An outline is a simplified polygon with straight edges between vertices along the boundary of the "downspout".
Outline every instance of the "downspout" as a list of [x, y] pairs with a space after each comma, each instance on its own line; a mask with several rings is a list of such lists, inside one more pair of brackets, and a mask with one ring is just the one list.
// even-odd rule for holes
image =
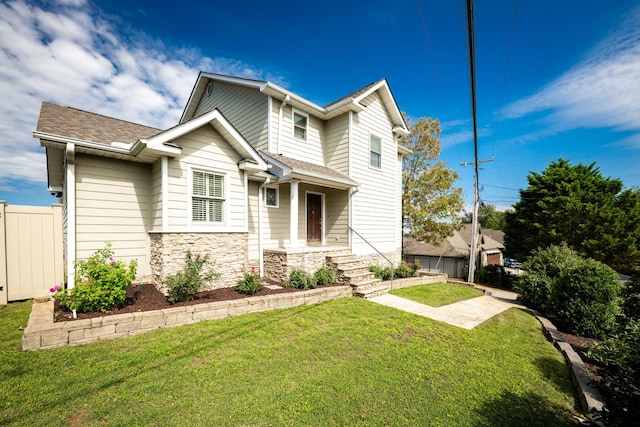
[[248, 190], [248, 175], [247, 171], [243, 171], [244, 196], [244, 207], [245, 215], [244, 228], [248, 233], [249, 228], [248, 223], [249, 225], [249, 218], [248, 220], [249, 215]]
[[76, 200], [75, 169], [75, 144], [69, 142], [66, 146], [66, 184], [67, 218], [67, 286], [70, 290], [74, 287], [75, 281], [76, 238]]
[[288, 103], [290, 99], [290, 95], [286, 95], [285, 99], [282, 102], [279, 108], [278, 136], [275, 145], [275, 153], [273, 154], [280, 154], [279, 151], [279, 145], [281, 137], [282, 131], [282, 126], [284, 109]]
[[270, 179], [271, 178], [267, 177], [264, 183], [259, 186], [258, 203], [258, 232], [259, 254], [259, 266], [260, 278], [264, 277], [264, 260], [263, 245], [264, 247], [263, 238], [263, 191], [264, 187], [270, 183]]

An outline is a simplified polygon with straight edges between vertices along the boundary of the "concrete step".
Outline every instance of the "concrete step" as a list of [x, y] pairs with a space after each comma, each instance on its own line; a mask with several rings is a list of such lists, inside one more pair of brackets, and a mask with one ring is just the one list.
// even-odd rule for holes
[[347, 267], [343, 266], [340, 266], [336, 269], [338, 274], [351, 275], [366, 273], [374, 274], [375, 273], [369, 271], [369, 268], [361, 264], [359, 265], [351, 266]]
[[362, 282], [374, 280], [374, 279], [379, 281], [379, 279], [376, 279], [374, 273], [367, 271], [353, 271], [343, 274], [343, 277], [347, 278], [350, 284], [357, 285]]
[[373, 278], [371, 279], [366, 279], [356, 283], [351, 284], [352, 288], [353, 288], [354, 292], [364, 291], [380, 284], [382, 280], [374, 278]]
[[378, 284], [369, 287], [365, 289], [354, 289], [353, 295], [357, 297], [368, 299], [377, 296], [385, 294], [390, 290], [389, 284], [383, 284], [382, 282], [378, 282]]

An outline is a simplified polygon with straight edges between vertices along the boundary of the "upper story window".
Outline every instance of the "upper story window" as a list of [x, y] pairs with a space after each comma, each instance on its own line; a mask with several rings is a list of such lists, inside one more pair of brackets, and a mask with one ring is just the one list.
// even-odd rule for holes
[[278, 188], [276, 187], [265, 187], [265, 205], [268, 207], [276, 207], [276, 209], [279, 205]]
[[202, 223], [217, 223], [219, 224], [224, 222], [225, 200], [225, 177], [224, 175], [194, 170], [192, 172], [192, 221]]
[[308, 116], [294, 110], [293, 112], [294, 137], [299, 139], [306, 140], [307, 134], [308, 120]]
[[378, 137], [371, 134], [370, 139], [370, 166], [376, 168], [381, 168], [381, 138]]

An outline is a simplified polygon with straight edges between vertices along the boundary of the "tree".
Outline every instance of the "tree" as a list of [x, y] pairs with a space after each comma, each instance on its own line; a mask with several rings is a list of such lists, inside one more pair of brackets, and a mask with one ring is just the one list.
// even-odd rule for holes
[[461, 221], [460, 215], [462, 211], [464, 203], [462, 196], [462, 189], [454, 187], [454, 183], [459, 178], [456, 172], [448, 168], [443, 161], [438, 159], [441, 152], [440, 139], [440, 121], [423, 117], [414, 123], [407, 117], [407, 123], [412, 133], [400, 139], [400, 144], [412, 150], [412, 154], [405, 156], [403, 160], [403, 211], [403, 222], [404, 228], [410, 236], [420, 240], [435, 243], [452, 234]]
[[514, 211], [506, 215], [505, 244], [510, 254], [518, 258], [527, 258], [535, 248], [544, 248], [564, 242], [583, 256], [601, 261], [620, 272], [627, 273], [633, 271], [640, 262], [640, 193], [632, 190], [624, 190], [621, 180], [604, 177], [594, 163], [590, 165], [572, 165], [562, 158], [552, 163], [541, 173], [531, 172], [528, 177], [529, 186], [520, 192], [520, 201], [514, 205]]
[[[481, 203], [478, 209], [478, 221], [481, 227], [487, 229], [500, 230], [504, 230], [505, 224], [505, 212], [497, 210], [494, 205]], [[473, 217], [473, 213], [467, 211], [463, 219], [463, 223], [472, 223]]]

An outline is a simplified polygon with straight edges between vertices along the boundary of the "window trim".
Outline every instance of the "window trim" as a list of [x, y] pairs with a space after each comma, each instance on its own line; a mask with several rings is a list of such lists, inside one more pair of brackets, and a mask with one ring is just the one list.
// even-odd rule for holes
[[[309, 127], [309, 116], [308, 114], [294, 108], [292, 108], [292, 132], [294, 139], [303, 141], [307, 141], [308, 137]], [[295, 116], [297, 115], [306, 118], [306, 125], [304, 128], [304, 138], [299, 138], [301, 137], [296, 136], [296, 128], [303, 128], [296, 125]]]
[[[224, 171], [195, 165], [187, 165], [187, 211], [186, 213], [189, 227], [204, 228], [227, 228], [230, 224], [229, 220], [230, 204], [230, 183], [228, 171]], [[223, 217], [223, 221], [219, 222], [199, 221], [195, 221], [193, 218], [193, 201], [194, 197], [193, 190], [194, 189], [193, 176], [193, 172], [198, 172], [215, 175], [223, 176], [223, 208], [222, 213]]]
[[[279, 208], [279, 186], [273, 185], [269, 186], [265, 186], [264, 189], [264, 206], [268, 208]], [[275, 205], [268, 205], [267, 190], [271, 189], [275, 190]]]
[[[383, 142], [382, 138], [370, 132], [369, 139], [369, 143], [368, 160], [369, 168], [378, 170], [382, 170], [382, 148]], [[379, 147], [379, 152], [374, 151], [372, 146], [373, 138], [378, 138], [380, 146]], [[379, 158], [379, 165], [377, 166], [372, 164], [371, 157], [372, 153], [378, 154]]]

